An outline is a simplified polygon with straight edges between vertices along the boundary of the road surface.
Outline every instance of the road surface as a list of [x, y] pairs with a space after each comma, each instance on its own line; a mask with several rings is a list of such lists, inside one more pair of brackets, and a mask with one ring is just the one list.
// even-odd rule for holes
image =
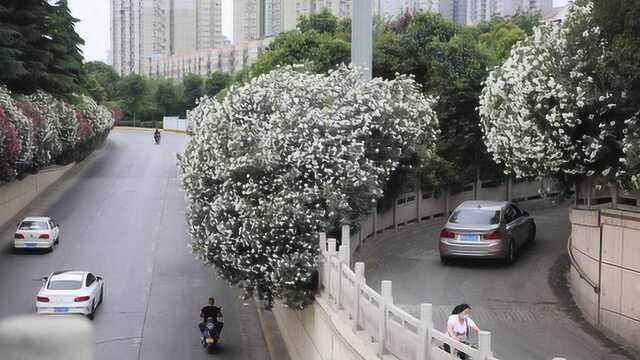
[[40, 284], [40, 278], [55, 270], [68, 269], [85, 269], [105, 277], [105, 302], [97, 311], [94, 321], [97, 360], [164, 359], [211, 359], [199, 344], [197, 327], [199, 311], [209, 296], [215, 296], [225, 315], [225, 326], [218, 359], [266, 360], [268, 357], [253, 301], [240, 301], [238, 291], [229, 287], [224, 281], [216, 279], [215, 272], [195, 259], [188, 249], [184, 195], [180, 190], [176, 167], [176, 153], [182, 151], [188, 138], [184, 135], [164, 133], [160, 146], [153, 144], [152, 132], [136, 130], [114, 130], [103, 148], [72, 170], [52, 188], [33, 202], [26, 214], [52, 216], [61, 226], [61, 241], [52, 253], [13, 253], [11, 242], [16, 224], [6, 224], [0, 231], [0, 317], [33, 312], [33, 301]]
[[472, 317], [482, 329], [491, 331], [494, 355], [499, 359], [538, 360], [550, 360], [555, 357], [563, 357], [569, 360], [603, 360], [640, 359], [640, 355], [628, 352], [579, 319], [579, 313], [574, 307], [563, 283], [565, 279], [563, 269], [566, 265], [566, 242], [569, 234], [568, 209], [565, 205], [553, 208], [531, 211], [537, 225], [537, 239], [534, 245], [523, 248], [516, 263], [511, 266], [504, 266], [498, 261], [479, 261], [459, 260], [445, 266], [441, 264], [437, 247], [439, 233], [442, 223], [411, 224], [401, 228], [396, 232], [392, 230], [379, 235], [376, 239], [368, 241], [356, 255], [356, 261], [365, 261], [365, 276], [369, 285], [379, 291], [381, 280], [392, 280], [394, 302], [415, 315], [419, 314], [419, 303], [432, 303], [434, 307], [434, 321], [437, 328], [444, 331], [447, 316], [456, 304], [467, 303], [472, 306]]

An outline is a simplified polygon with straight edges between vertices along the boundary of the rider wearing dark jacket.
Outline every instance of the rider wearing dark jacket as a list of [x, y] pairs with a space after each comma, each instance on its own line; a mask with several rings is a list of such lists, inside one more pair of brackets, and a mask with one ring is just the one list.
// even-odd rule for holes
[[218, 317], [222, 318], [223, 316], [222, 312], [220, 308], [214, 305], [216, 300], [212, 297], [209, 298], [209, 303], [201, 309], [200, 316], [203, 320], [198, 326], [202, 334], [206, 324], [207, 318], [213, 318], [217, 334], [220, 335], [221, 331], [223, 327], [223, 323], [218, 321]]

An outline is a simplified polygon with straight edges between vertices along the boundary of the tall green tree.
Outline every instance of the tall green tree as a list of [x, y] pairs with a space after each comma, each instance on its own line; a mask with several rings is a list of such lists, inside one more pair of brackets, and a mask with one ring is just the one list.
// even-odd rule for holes
[[22, 64], [25, 71], [18, 76], [6, 80], [6, 86], [15, 92], [29, 94], [34, 92], [44, 84], [48, 84], [50, 65], [53, 61], [49, 46], [52, 38], [50, 28], [55, 11], [54, 6], [49, 4], [46, 0], [5, 0], [2, 5], [6, 10], [1, 22], [20, 35], [12, 45], [13, 53], [18, 54], [18, 59]]
[[204, 95], [204, 83], [202, 77], [198, 75], [194, 74], [188, 74], [183, 78], [184, 93], [184, 97], [185, 105], [187, 109], [193, 109], [196, 105], [196, 100]]
[[21, 56], [20, 45], [24, 40], [20, 33], [17, 30], [12, 18], [12, 11], [1, 3], [0, 6], [0, 70], [0, 83], [6, 83], [7, 81], [14, 80], [26, 72]]
[[47, 71], [48, 75], [44, 79], [41, 88], [50, 93], [69, 98], [72, 93], [80, 91], [81, 85], [81, 69], [83, 61], [83, 57], [80, 48], [84, 43], [84, 41], [75, 30], [75, 25], [79, 20], [73, 17], [68, 6], [67, 0], [58, 0], [53, 8], [47, 28], [48, 32], [46, 36], [45, 45], [51, 56]]
[[118, 93], [119, 101], [122, 105], [126, 116], [131, 119], [137, 120], [137, 116], [145, 109], [145, 106], [148, 101], [149, 91], [149, 85], [147, 81], [143, 76], [136, 74], [130, 74], [130, 75], [123, 77], [118, 84]]
[[117, 84], [120, 78], [116, 71], [111, 66], [99, 61], [92, 61], [84, 64], [84, 71], [87, 76], [93, 76], [95, 79], [105, 91], [106, 98], [110, 100], [117, 98]]
[[205, 95], [210, 97], [214, 97], [221, 91], [228, 86], [231, 81], [232, 77], [230, 74], [218, 72], [212, 72], [208, 77], [205, 82], [204, 91]]
[[180, 110], [180, 101], [179, 97], [178, 90], [173, 80], [162, 80], [158, 85], [156, 89], [154, 94], [153, 99], [159, 112], [161, 116], [172, 115], [177, 115]]
[[320, 33], [324, 33], [335, 34], [338, 24], [338, 18], [332, 14], [328, 9], [324, 8], [318, 13], [308, 16], [299, 16], [298, 23], [297, 27], [300, 32], [304, 32], [313, 30]]
[[480, 46], [492, 60], [495, 65], [501, 64], [509, 57], [510, 51], [514, 44], [526, 38], [527, 36], [526, 32], [511, 22], [505, 22], [496, 26], [492, 31], [484, 33], [479, 36]]

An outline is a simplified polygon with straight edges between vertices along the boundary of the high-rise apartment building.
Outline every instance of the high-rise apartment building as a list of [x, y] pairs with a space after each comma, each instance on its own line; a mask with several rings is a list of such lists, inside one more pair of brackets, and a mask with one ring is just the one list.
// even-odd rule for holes
[[276, 35], [282, 32], [284, 28], [283, 8], [284, 2], [283, 0], [264, 0], [264, 37], [271, 37]]
[[265, 5], [265, 0], [233, 0], [233, 39], [234, 43], [239, 43], [261, 39], [264, 35]]
[[482, 21], [489, 21], [492, 17], [497, 16], [505, 17], [514, 15], [518, 11], [545, 11], [551, 9], [553, 6], [552, 0], [467, 0], [467, 24], [472, 25], [476, 24]]
[[122, 75], [141, 72], [143, 64], [153, 58], [190, 52], [222, 45], [222, 15], [221, 0], [111, 0], [111, 56], [114, 68]]

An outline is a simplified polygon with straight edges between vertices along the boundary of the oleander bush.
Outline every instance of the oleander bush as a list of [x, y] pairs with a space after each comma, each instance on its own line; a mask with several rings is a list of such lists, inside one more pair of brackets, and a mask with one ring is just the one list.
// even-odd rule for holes
[[343, 66], [326, 74], [313, 74], [291, 67], [283, 67], [253, 79], [243, 87], [232, 87], [221, 102], [205, 97], [190, 114], [193, 125], [193, 134], [183, 155], [179, 156], [180, 172], [188, 203], [188, 221], [193, 250], [199, 259], [216, 267], [220, 274], [232, 284], [240, 284], [248, 293], [255, 292], [270, 304], [275, 298], [291, 308], [301, 308], [313, 301], [314, 287], [313, 274], [318, 262], [317, 232], [337, 228], [343, 221], [357, 226], [361, 216], [368, 213], [382, 195], [382, 188], [404, 153], [420, 150], [433, 154], [437, 135], [437, 118], [433, 108], [435, 100], [424, 96], [412, 77], [400, 76], [393, 80], [375, 79], [366, 83], [359, 83], [359, 73], [351, 68]]
[[0, 87], [0, 182], [7, 182], [36, 171], [40, 168], [53, 164], [63, 164], [82, 160], [105, 139], [114, 123], [113, 113], [87, 96], [80, 96], [76, 105], [72, 105], [41, 91], [25, 97], [13, 96], [5, 87]]

